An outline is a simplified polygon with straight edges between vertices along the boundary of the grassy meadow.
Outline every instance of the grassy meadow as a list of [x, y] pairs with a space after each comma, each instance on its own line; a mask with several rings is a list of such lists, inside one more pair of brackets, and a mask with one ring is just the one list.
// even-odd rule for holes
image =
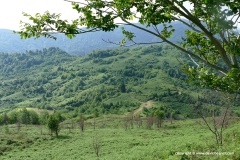
[[[183, 120], [173, 121], [172, 125], [169, 121], [164, 121], [162, 127], [158, 128], [154, 125], [151, 129], [147, 129], [145, 120], [142, 121], [142, 125], [137, 125], [134, 121], [133, 125], [125, 126], [124, 117], [112, 115], [86, 120], [84, 133], [80, 131], [79, 126], [74, 120], [62, 122], [59, 137], [51, 136], [49, 131], [46, 126], [39, 125], [35, 126], [31, 125], [23, 125], [20, 127], [16, 125], [0, 126], [0, 160], [77, 160], [89, 160], [93, 159], [106, 160], [157, 160], [166, 159], [171, 160], [190, 159], [197, 160], [204, 159], [219, 160], [231, 159], [240, 160], [240, 123], [235, 122], [224, 129], [224, 139], [223, 146], [218, 147], [215, 142], [214, 135], [206, 128], [200, 125], [201, 119]], [[189, 152], [200, 154], [205, 154], [210, 153], [215, 155], [181, 155], [184, 153], [189, 154]], [[231, 155], [217, 155], [215, 153], [227, 154]]]

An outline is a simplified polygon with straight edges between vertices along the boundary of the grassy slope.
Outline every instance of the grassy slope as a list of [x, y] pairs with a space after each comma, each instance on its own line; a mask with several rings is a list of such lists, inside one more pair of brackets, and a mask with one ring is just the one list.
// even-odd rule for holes
[[[224, 144], [221, 148], [216, 147], [213, 135], [206, 129], [195, 123], [199, 120], [192, 120], [176, 121], [172, 124], [165, 122], [164, 127], [158, 130], [158, 129], [147, 130], [144, 125], [142, 129], [136, 127], [127, 130], [123, 129], [123, 122], [117, 117], [98, 118], [96, 130], [93, 129], [93, 126], [87, 126], [85, 132], [81, 133], [79, 129], [77, 128], [69, 132], [68, 129], [62, 129], [59, 138], [50, 137], [46, 128], [43, 128], [43, 135], [40, 134], [40, 128], [33, 127], [22, 128], [19, 134], [14, 134], [15, 129], [10, 128], [10, 134], [4, 134], [4, 128], [1, 128], [0, 136], [2, 144], [0, 148], [7, 147], [13, 147], [14, 149], [1, 154], [0, 159], [5, 160], [30, 160], [34, 159], [43, 160], [63, 160], [80, 159], [84, 160], [99, 159], [115, 160], [130, 159], [142, 159], [146, 160], [153, 159], [166, 159], [177, 160], [183, 157], [174, 154], [178, 152], [234, 152], [234, 155], [228, 156], [189, 156], [190, 159], [240, 159], [240, 150], [239, 146], [240, 140], [240, 123], [232, 124], [224, 133]], [[100, 157], [97, 157], [92, 146], [96, 142], [101, 145], [100, 152]], [[103, 123], [105, 124], [105, 128], [99, 128]], [[12, 144], [6, 144], [11, 140]]]
[[[94, 107], [101, 111], [100, 105], [121, 102], [128, 103], [125, 108], [121, 106], [120, 113], [136, 109], [141, 105], [138, 101], [145, 102], [155, 99], [151, 97], [152, 94], [165, 95], [163, 99], [157, 103], [159, 105], [174, 106], [176, 110], [180, 110], [185, 116], [191, 114], [191, 110], [187, 109], [186, 104], [177, 102], [178, 97], [184, 99], [188, 96], [193, 99], [196, 99], [197, 95], [203, 95], [199, 89], [189, 87], [184, 81], [177, 78], [171, 77], [167, 71], [173, 69], [178, 70], [180, 65], [176, 57], [177, 54], [180, 61], [185, 59], [179, 53], [179, 52], [168, 46], [164, 45], [162, 46], [150, 46], [127, 49], [108, 50], [102, 51], [96, 51], [91, 54], [84, 57], [72, 57], [64, 53], [60, 54], [56, 54], [59, 50], [50, 49], [43, 51], [33, 52], [29, 55], [25, 55], [25, 59], [19, 62], [15, 60], [22, 58], [19, 57], [12, 60], [13, 62], [7, 65], [2, 65], [4, 69], [0, 70], [0, 78], [1, 82], [0, 89], [1, 102], [0, 113], [13, 108], [29, 107], [33, 108], [37, 107], [41, 108], [66, 109], [84, 108], [89, 113], [93, 112]], [[38, 65], [33, 65], [29, 68], [23, 66], [32, 59], [43, 61]], [[121, 82], [126, 84], [127, 93], [123, 93], [118, 89]], [[173, 93], [180, 92], [183, 94], [174, 96], [167, 94], [169, 89]], [[126, 70], [135, 72], [137, 74], [129, 76], [125, 74]], [[36, 92], [38, 88], [43, 88], [45, 92]], [[6, 58], [4, 56], [1, 60], [3, 64]], [[6, 73], [5, 70], [12, 70], [14, 71]], [[14, 55], [10, 55], [7, 59], [11, 59]], [[95, 101], [99, 97], [101, 101]], [[138, 73], [144, 76], [137, 76]], [[83, 105], [78, 102], [85, 102]], [[186, 99], [184, 103], [189, 103]], [[106, 56], [109, 52], [110, 56]]]

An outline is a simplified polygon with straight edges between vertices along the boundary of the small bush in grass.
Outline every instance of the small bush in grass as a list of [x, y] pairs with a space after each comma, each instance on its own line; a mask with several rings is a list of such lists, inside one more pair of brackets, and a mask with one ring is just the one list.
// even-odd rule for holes
[[79, 126], [82, 132], [84, 131], [84, 119], [85, 119], [83, 115], [84, 114], [80, 114], [79, 121]]
[[100, 152], [101, 146], [100, 138], [98, 136], [94, 136], [93, 139], [93, 143], [92, 143], [95, 153], [97, 156], [98, 158], [100, 156]]
[[58, 137], [60, 129], [60, 125], [58, 124], [60, 124], [60, 120], [54, 115], [50, 115], [48, 119], [47, 125], [51, 132], [51, 133], [55, 132], [56, 136], [57, 137]]

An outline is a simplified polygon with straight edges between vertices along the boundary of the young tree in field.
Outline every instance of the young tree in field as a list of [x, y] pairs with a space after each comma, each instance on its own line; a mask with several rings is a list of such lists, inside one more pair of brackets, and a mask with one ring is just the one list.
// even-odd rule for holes
[[51, 132], [52, 134], [53, 132], [57, 135], [55, 136], [58, 137], [60, 129], [60, 120], [54, 115], [50, 115], [47, 122], [47, 125]]
[[45, 111], [41, 112], [39, 117], [40, 123], [45, 125], [47, 122], [49, 115], [48, 111], [47, 110], [43, 110]]
[[146, 128], [148, 129], [152, 129], [152, 127], [154, 123], [154, 118], [152, 116], [148, 115], [146, 118]]
[[[194, 109], [197, 114], [202, 118], [203, 122], [208, 129], [209, 130], [214, 134], [215, 140], [217, 145], [222, 145], [223, 143], [223, 134], [224, 128], [226, 128], [228, 121], [231, 115], [230, 114], [230, 107], [231, 103], [226, 105], [225, 109], [223, 106], [222, 108], [216, 107], [216, 100], [215, 102], [213, 98], [212, 100], [209, 100], [209, 102], [210, 106], [203, 106], [203, 104], [199, 102], [195, 104], [195, 108]], [[234, 102], [234, 98], [232, 95], [229, 100], [230, 100], [233, 102]], [[216, 94], [215, 92], [216, 96], [218, 96], [217, 92]]]
[[[191, 66], [188, 64], [184, 64], [185, 71], [189, 76], [189, 78], [194, 84], [205, 87], [206, 86], [212, 89], [219, 90], [231, 93], [240, 93], [240, 69], [239, 62], [240, 54], [240, 49], [239, 45], [240, 41], [239, 31], [237, 27], [240, 21], [240, 1], [236, 0], [146, 0], [85, 0], [81, 1], [67, 1], [72, 3], [73, 9], [79, 13], [79, 18], [71, 22], [61, 19], [60, 14], [46, 12], [42, 15], [37, 13], [34, 17], [24, 12], [24, 16], [28, 17], [31, 22], [21, 22], [22, 29], [19, 33], [22, 38], [38, 37], [42, 36], [55, 38], [53, 32], [63, 33], [70, 38], [74, 37], [75, 35], [90, 32], [102, 31], [109, 32], [123, 25], [122, 32], [126, 37], [118, 44], [125, 45], [128, 39], [133, 45], [138, 44], [147, 44], [160, 43], [164, 42], [178, 49], [189, 57], [196, 66]], [[134, 37], [138, 35], [124, 29], [124, 24], [145, 32], [156, 37], [159, 40], [155, 42], [136, 42]], [[184, 25], [188, 28], [182, 38], [182, 43], [175, 43], [169, 39], [178, 28], [173, 28], [170, 22], [178, 22]], [[139, 21], [140, 25], [135, 24], [131, 20]], [[87, 28], [79, 28], [84, 25]], [[162, 26], [160, 30], [159, 24]]]
[[161, 128], [163, 121], [165, 117], [165, 114], [163, 110], [160, 110], [160, 108], [158, 109], [154, 112], [154, 114], [157, 119], [157, 127], [160, 128]]
[[36, 125], [40, 123], [39, 119], [39, 115], [33, 110], [31, 110], [30, 112], [29, 110], [30, 118], [30, 123]]
[[20, 112], [20, 118], [22, 123], [26, 125], [30, 124], [30, 115], [29, 111], [25, 108], [23, 108]]
[[17, 123], [19, 120], [19, 113], [18, 112], [14, 110], [15, 111], [10, 111], [12, 112], [8, 113], [9, 121], [11, 124]]
[[21, 125], [21, 121], [19, 120], [17, 120], [16, 124], [17, 132], [19, 132], [20, 131], [22, 126]]
[[142, 127], [142, 119], [140, 115], [137, 115], [135, 119], [136, 123], [139, 129], [140, 128]]
[[96, 111], [98, 110], [95, 111], [93, 117], [94, 115], [93, 120], [94, 131], [96, 128], [96, 118], [99, 117], [99, 113]]
[[173, 123], [174, 115], [175, 115], [175, 111], [173, 110], [171, 110], [170, 113], [170, 118], [169, 116], [171, 124]]
[[6, 125], [7, 124], [9, 123], [9, 118], [7, 114], [8, 113], [4, 113], [2, 117], [2, 119], [1, 123]]
[[100, 155], [101, 144], [100, 137], [96, 135], [93, 137], [93, 143], [92, 141], [93, 148], [97, 157], [101, 156]]
[[79, 123], [80, 128], [83, 133], [84, 130], [84, 118], [83, 114], [80, 114]]

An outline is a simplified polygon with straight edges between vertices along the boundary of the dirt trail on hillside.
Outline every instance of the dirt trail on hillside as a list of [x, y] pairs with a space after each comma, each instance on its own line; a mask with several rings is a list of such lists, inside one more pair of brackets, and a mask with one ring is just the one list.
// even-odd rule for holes
[[134, 115], [138, 114], [142, 112], [143, 108], [148, 108], [152, 107], [153, 101], [151, 100], [149, 101], [148, 101], [144, 103], [142, 103], [140, 107], [136, 110], [134, 111]]

